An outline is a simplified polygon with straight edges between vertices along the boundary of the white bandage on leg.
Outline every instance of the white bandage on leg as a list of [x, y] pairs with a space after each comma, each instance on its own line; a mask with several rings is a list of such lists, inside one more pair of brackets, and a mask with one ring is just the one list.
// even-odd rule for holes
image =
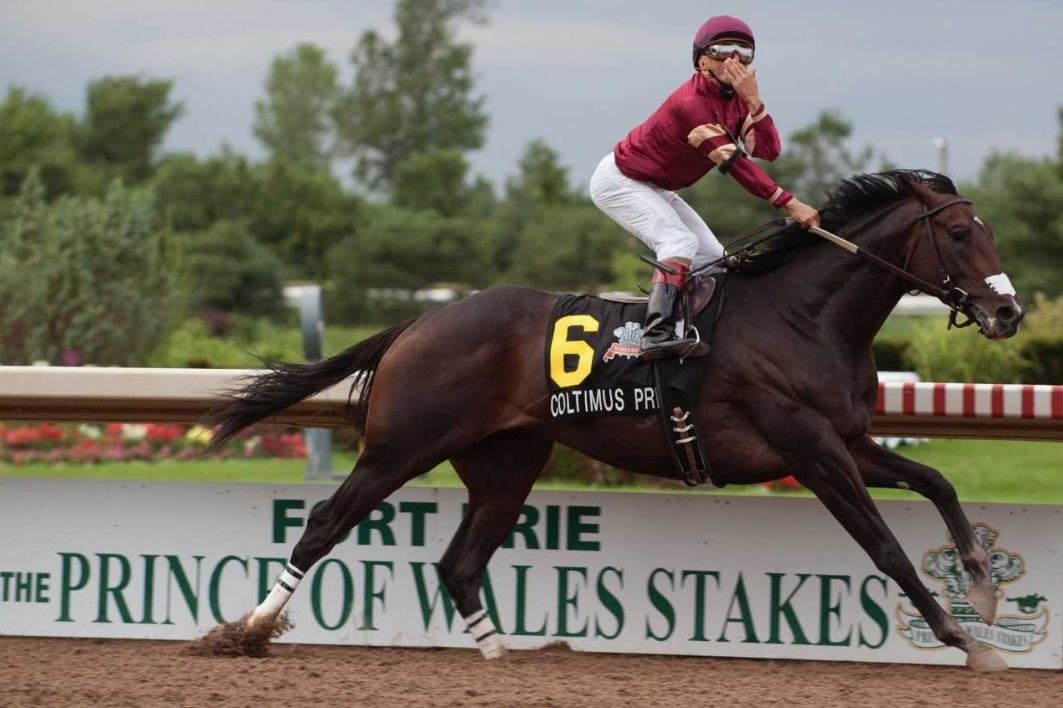
[[469, 632], [476, 641], [483, 657], [488, 660], [501, 658], [505, 653], [505, 648], [492, 621], [485, 610], [481, 610], [468, 617], [464, 618]]
[[250, 619], [254, 622], [260, 619], [275, 618], [283, 609], [303, 578], [305, 574], [289, 563], [263, 602], [254, 610]]

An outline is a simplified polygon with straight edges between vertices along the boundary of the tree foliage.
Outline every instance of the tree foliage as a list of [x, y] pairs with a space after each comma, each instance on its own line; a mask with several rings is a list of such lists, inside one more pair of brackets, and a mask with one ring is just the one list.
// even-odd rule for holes
[[182, 276], [188, 292], [190, 308], [200, 311], [218, 310], [272, 318], [278, 317], [285, 309], [283, 291], [285, 276], [284, 267], [274, 251], [259, 243], [250, 233], [245, 223], [233, 221], [218, 221], [206, 230], [182, 235]]
[[454, 285], [460, 288], [484, 284], [488, 233], [483, 221], [462, 216], [448, 217], [429, 210], [406, 209], [389, 205], [372, 205], [366, 207], [354, 233], [334, 246], [329, 256], [332, 272], [327, 308], [330, 318], [335, 316], [346, 322], [373, 321], [373, 317], [401, 318], [425, 309], [417, 303], [417, 290], [440, 284]]
[[331, 161], [333, 137], [332, 119], [340, 93], [336, 65], [329, 61], [321, 48], [309, 43], [302, 43], [290, 52], [274, 59], [266, 83], [266, 97], [255, 104], [254, 134], [274, 159], [302, 166], [328, 168]]
[[466, 184], [467, 162], [459, 151], [454, 148], [413, 153], [400, 162], [395, 169], [392, 203], [398, 206], [411, 209], [428, 209], [445, 216], [454, 216], [465, 211], [471, 202], [472, 192]]
[[246, 158], [225, 148], [217, 155], [201, 160], [191, 154], [181, 153], [166, 156], [159, 164], [153, 185], [161, 214], [176, 231], [197, 231], [206, 229], [218, 221], [249, 218], [258, 206], [261, 187], [261, 169]]
[[339, 135], [346, 152], [355, 159], [355, 176], [373, 190], [390, 192], [399, 166], [412, 155], [427, 149], [465, 151], [482, 147], [487, 120], [482, 97], [474, 95], [474, 79], [471, 66], [472, 45], [458, 41], [455, 29], [460, 21], [483, 22], [486, 0], [398, 0], [394, 17], [398, 31], [396, 39], [389, 41], [373, 29], [363, 33], [351, 57], [355, 73], [352, 87], [345, 94], [335, 114]]
[[[506, 181], [505, 195], [498, 207], [495, 228], [496, 235], [492, 257], [494, 267], [499, 276], [508, 277], [519, 246], [528, 228], [543, 221], [547, 210], [556, 210], [567, 205], [590, 203], [586, 197], [579, 195], [570, 183], [568, 170], [560, 161], [558, 153], [543, 140], [535, 139], [526, 146], [518, 162], [517, 173]], [[603, 214], [602, 219], [609, 221]]]
[[88, 87], [86, 113], [80, 128], [79, 142], [81, 154], [87, 162], [107, 167], [128, 183], [139, 182], [149, 177], [153, 172], [156, 153], [170, 127], [183, 111], [183, 106], [170, 100], [172, 80], [152, 80], [134, 76], [109, 76], [90, 83]]
[[1060, 113], [1059, 154], [1054, 158], [1029, 158], [1011, 154], [994, 153], [986, 160], [975, 185], [965, 185], [962, 191], [973, 200], [980, 216], [993, 228], [996, 246], [1004, 266], [1022, 296], [1030, 297], [1037, 291], [1053, 296], [1063, 293], [1063, 213], [1059, 207], [1063, 202], [1063, 108]]
[[541, 219], [531, 223], [523, 230], [515, 250], [506, 280], [560, 291], [593, 291], [614, 280], [614, 255], [623, 252], [631, 245], [625, 233], [596, 209], [588, 200], [583, 203], [544, 209]]
[[293, 277], [323, 280], [331, 276], [328, 255], [331, 248], [354, 229], [360, 202], [355, 196], [345, 191], [337, 179], [328, 171], [322, 168], [274, 160], [262, 166], [258, 190], [249, 222], [251, 232], [259, 241], [273, 249], [289, 267], [289, 271]]
[[75, 121], [72, 115], [57, 113], [45, 98], [13, 86], [9, 88], [0, 108], [0, 195], [12, 196], [17, 194], [31, 170], [36, 170], [49, 199], [73, 188], [77, 159], [74, 144]]
[[159, 229], [150, 193], [113, 185], [103, 200], [80, 197], [63, 197], [51, 205], [44, 201], [44, 188], [36, 172], [30, 173], [15, 204], [16, 215], [0, 226], [0, 361], [9, 364], [27, 364], [37, 360], [56, 361], [65, 350], [77, 350], [90, 363], [102, 365], [141, 365], [151, 350], [164, 339], [180, 306], [172, 252], [166, 232]]
[[873, 169], [874, 151], [869, 145], [855, 151], [847, 144], [852, 134], [852, 123], [835, 111], [822, 111], [814, 122], [793, 132], [784, 145], [784, 151], [773, 167], [780, 183], [804, 201], [813, 204], [824, 202], [826, 192], [844, 178]]

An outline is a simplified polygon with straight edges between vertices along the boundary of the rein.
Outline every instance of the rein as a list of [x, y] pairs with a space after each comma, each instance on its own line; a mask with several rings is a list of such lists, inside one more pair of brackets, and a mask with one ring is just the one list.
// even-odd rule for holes
[[[808, 230], [839, 247], [872, 263], [913, 284], [919, 291], [937, 298], [950, 308], [949, 327], [966, 327], [976, 322], [965, 310], [970, 295], [960, 287], [951, 285], [952, 281], [946, 270], [934, 233], [931, 217], [950, 207], [961, 204], [973, 204], [969, 199], [957, 198], [923, 212], [915, 218], [924, 222], [939, 265], [941, 285], [928, 282], [908, 270], [917, 242], [914, 238], [902, 266], [898, 266], [873, 253], [867, 251], [856, 244], [819, 227], [814, 227]], [[730, 268], [736, 267], [744, 261], [750, 249], [776, 236], [777, 231], [794, 223], [792, 219], [786, 218], [771, 221], [735, 240], [740, 241], [770, 230], [770, 232], [746, 245], [737, 253], [721, 256], [689, 274], [695, 276], [723, 263]], [[883, 214], [881, 210], [859, 222], [860, 227]], [[672, 270], [643, 255], [644, 260], [666, 270]], [[957, 322], [957, 314], [967, 315], [967, 320], [961, 323]]]
[[[942, 285], [931, 283], [917, 276], [907, 269], [915, 249], [915, 240], [908, 251], [903, 268], [863, 249], [855, 244], [818, 227], [814, 227], [809, 230], [834, 244], [879, 266], [916, 286], [918, 290], [937, 298], [950, 308], [949, 328], [954, 326], [960, 328], [974, 324], [975, 320], [965, 312], [970, 295], [960, 287], [951, 285], [952, 281], [946, 269], [934, 233], [931, 217], [936, 214], [950, 207], [961, 204], [971, 204], [970, 200], [958, 198], [924, 211], [915, 219], [924, 221], [938, 262]], [[956, 322], [957, 314], [964, 314], [968, 319], [961, 323]]]

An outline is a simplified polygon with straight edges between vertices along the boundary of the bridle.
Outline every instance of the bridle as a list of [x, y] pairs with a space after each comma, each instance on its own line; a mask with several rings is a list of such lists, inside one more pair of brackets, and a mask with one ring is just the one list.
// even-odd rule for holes
[[[950, 207], [961, 204], [971, 205], [972, 201], [962, 198], [957, 198], [927, 210], [915, 218], [924, 222], [930, 240], [933, 246], [938, 265], [942, 286], [934, 285], [912, 274], [909, 267], [918, 239], [912, 239], [912, 245], [907, 251], [903, 266], [899, 268], [872, 254], [867, 254], [874, 261], [915, 285], [921, 291], [937, 298], [950, 308], [949, 322], [948, 327], [964, 328], [977, 322], [966, 310], [969, 303], [969, 294], [961, 288], [952, 284], [952, 280], [946, 269], [939, 245], [935, 236], [931, 217]], [[963, 322], [957, 322], [957, 314], [963, 314], [967, 319]]]

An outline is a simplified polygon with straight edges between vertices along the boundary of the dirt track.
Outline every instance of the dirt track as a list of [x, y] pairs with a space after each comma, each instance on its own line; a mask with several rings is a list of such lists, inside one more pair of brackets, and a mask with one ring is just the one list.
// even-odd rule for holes
[[285, 705], [446, 706], [471, 705], [514, 706], [777, 705], [798, 706], [1060, 706], [1063, 695], [1063, 671], [1014, 670], [996, 675], [976, 675], [958, 668], [836, 663], [636, 656], [576, 653], [563, 649], [511, 653], [505, 662], [486, 663], [474, 651], [320, 647], [303, 645], [276, 645], [267, 659], [205, 658], [185, 655], [183, 642], [46, 639], [0, 637], [0, 706], [250, 706]]

